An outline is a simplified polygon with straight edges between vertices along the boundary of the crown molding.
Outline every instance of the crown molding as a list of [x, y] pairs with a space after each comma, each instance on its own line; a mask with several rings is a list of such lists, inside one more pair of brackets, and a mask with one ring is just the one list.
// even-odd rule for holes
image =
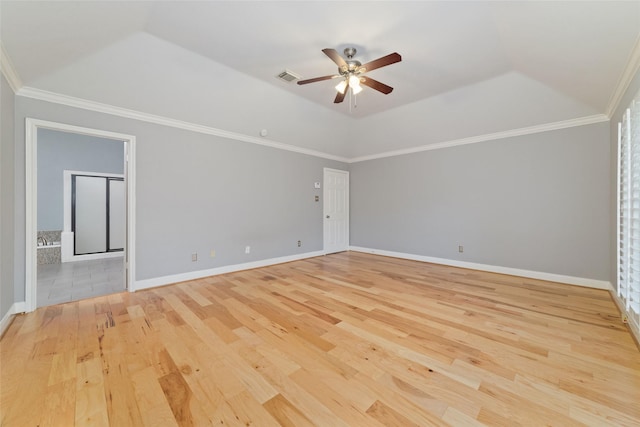
[[609, 117], [603, 114], [589, 116], [500, 132], [441, 142], [364, 156], [348, 158], [265, 139], [165, 117], [133, 110], [25, 86], [15, 93], [19, 96], [59, 104], [67, 106], [165, 126], [211, 135], [233, 140], [250, 143], [350, 164], [365, 161], [409, 154], [464, 145], [544, 132], [609, 121]]
[[597, 123], [609, 121], [609, 117], [603, 114], [589, 116], [527, 127], [494, 133], [481, 135], [454, 140], [435, 143], [404, 149], [391, 151], [365, 156], [358, 157], [350, 159], [349, 163], [354, 163], [371, 160], [397, 156], [458, 146], [513, 137], [526, 135]]
[[7, 80], [14, 93], [17, 93], [23, 86], [23, 84], [12, 62], [5, 49], [3, 44], [0, 41], [0, 70]]
[[619, 106], [620, 103], [631, 82], [640, 69], [640, 36], [639, 36], [630, 54], [625, 68], [621, 75], [614, 91], [609, 101], [606, 111], [606, 115], [611, 118]]
[[61, 94], [25, 86], [18, 91], [16, 95], [67, 106], [145, 122], [211, 135], [233, 140], [255, 144], [316, 157], [348, 163], [349, 159], [310, 149], [295, 146], [271, 140], [260, 138], [207, 126], [147, 113]]

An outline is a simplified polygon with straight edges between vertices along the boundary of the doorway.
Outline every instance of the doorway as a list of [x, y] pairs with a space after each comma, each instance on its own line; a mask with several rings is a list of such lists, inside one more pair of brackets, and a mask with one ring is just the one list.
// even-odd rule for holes
[[327, 168], [324, 168], [323, 213], [323, 234], [324, 250], [325, 254], [339, 252], [348, 250], [349, 246], [349, 172]]
[[[26, 266], [25, 283], [26, 311], [32, 311], [39, 306], [46, 305], [40, 285], [53, 284], [39, 279], [57, 277], [59, 282], [69, 281], [65, 286], [69, 289], [71, 280], [80, 287], [92, 277], [90, 284], [92, 289], [75, 289], [74, 300], [125, 290], [134, 291], [135, 197], [135, 137], [128, 135], [27, 118], [26, 123]], [[56, 165], [75, 160], [75, 153], [60, 161], [61, 153], [51, 157], [43, 157], [43, 153], [38, 152], [39, 140], [46, 141], [52, 134], [76, 144], [76, 151], [86, 152], [97, 147], [96, 142], [101, 141], [104, 146], [117, 147], [121, 154], [113, 162], [120, 162], [119, 173], [113, 178], [119, 178], [119, 183], [112, 184], [105, 180], [104, 192], [124, 193], [124, 199], [114, 203], [110, 210], [104, 205], [106, 221], [110, 212], [117, 216], [121, 212], [125, 219], [114, 223], [114, 244], [120, 246], [120, 251], [93, 252], [89, 255], [74, 256], [75, 244], [68, 245], [71, 226], [67, 212], [72, 210], [61, 206], [71, 203], [65, 184], [64, 199], [58, 192], [58, 187], [49, 187], [49, 182], [39, 178], [39, 173], [43, 175]], [[101, 221], [96, 215], [85, 216], [85, 226]], [[63, 181], [63, 170], [54, 170], [55, 181]], [[84, 195], [100, 196], [91, 187]], [[100, 152], [94, 152], [90, 158], [106, 157]], [[64, 168], [64, 183], [72, 172]], [[47, 204], [51, 202], [44, 195], [60, 204], [51, 207]], [[101, 204], [90, 200], [86, 205], [93, 207]], [[65, 302], [63, 298], [57, 302], [54, 298], [50, 303]], [[104, 240], [110, 239], [105, 230]], [[68, 290], [57, 290], [61, 295]], [[91, 165], [88, 169], [99, 170]], [[52, 255], [58, 259], [47, 259]], [[87, 191], [84, 181], [81, 185]], [[118, 228], [125, 233], [118, 234]]]

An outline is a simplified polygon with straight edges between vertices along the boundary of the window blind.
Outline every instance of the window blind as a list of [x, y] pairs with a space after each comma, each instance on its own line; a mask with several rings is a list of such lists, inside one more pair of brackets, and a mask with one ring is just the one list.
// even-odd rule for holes
[[618, 176], [618, 212], [618, 247], [619, 251], [618, 262], [618, 294], [624, 302], [626, 310], [640, 314], [640, 91], [625, 112], [622, 120], [618, 126], [618, 149], [619, 155]]

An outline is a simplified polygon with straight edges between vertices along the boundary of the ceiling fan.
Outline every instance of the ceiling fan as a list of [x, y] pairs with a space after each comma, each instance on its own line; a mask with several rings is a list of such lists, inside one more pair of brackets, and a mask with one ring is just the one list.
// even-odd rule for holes
[[343, 59], [335, 49], [327, 48], [322, 50], [326, 55], [338, 65], [338, 74], [319, 77], [298, 81], [297, 84], [302, 85], [337, 78], [342, 78], [336, 87], [338, 92], [333, 103], [342, 103], [349, 89], [349, 87], [354, 95], [362, 91], [360, 84], [370, 87], [384, 94], [388, 94], [392, 92], [393, 88], [369, 77], [363, 75], [367, 72], [401, 61], [401, 55], [396, 52], [390, 54], [364, 64], [352, 58], [356, 53], [356, 49], [352, 47], [348, 47], [344, 49], [344, 53], [347, 59]]

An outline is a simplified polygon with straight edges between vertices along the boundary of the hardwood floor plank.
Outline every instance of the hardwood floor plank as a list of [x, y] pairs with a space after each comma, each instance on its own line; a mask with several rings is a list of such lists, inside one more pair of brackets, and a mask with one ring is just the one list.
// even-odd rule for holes
[[75, 379], [76, 373], [76, 367], [77, 359], [75, 351], [67, 351], [58, 353], [52, 355], [52, 364], [49, 375], [48, 384], [50, 386], [73, 379]]
[[62, 382], [58, 382], [53, 385], [48, 387], [41, 420], [39, 424], [41, 427], [50, 426], [66, 426], [73, 425], [75, 421], [76, 395], [76, 379], [74, 374], [74, 377]]
[[378, 421], [380, 425], [391, 425], [412, 427], [419, 427], [419, 425], [414, 423], [392, 408], [379, 401], [375, 401], [367, 411], [368, 414]]
[[266, 378], [276, 387], [281, 395], [298, 408], [315, 424], [319, 426], [329, 425], [345, 427], [350, 425], [339, 418], [328, 408], [306, 390], [306, 389], [272, 366], [267, 366], [260, 370]]
[[212, 422], [200, 406], [197, 400], [193, 398], [193, 392], [178, 370], [169, 373], [159, 378], [158, 381], [176, 421], [179, 426], [192, 426], [207, 425]]
[[640, 424], [640, 353], [607, 291], [366, 254], [347, 252], [218, 276], [132, 293], [122, 293], [43, 308], [16, 317], [0, 341], [0, 423], [3, 427], [44, 425], [83, 426], [249, 426], [498, 426], [636, 426]]
[[488, 395], [504, 403], [507, 408], [517, 408], [517, 411], [511, 411], [500, 415], [505, 416], [507, 415], [516, 422], [523, 425], [549, 425], [554, 424], [565, 426], [579, 426], [583, 424], [570, 418], [568, 413], [564, 414], [548, 407], [545, 401], [539, 402], [535, 402], [517, 395], [509, 390], [492, 385], [484, 382], [480, 387], [479, 391]]
[[[637, 424], [637, 418], [625, 414], [605, 405], [590, 400], [582, 396], [572, 394], [552, 385], [542, 383], [535, 380], [531, 380], [523, 374], [516, 378], [513, 390], [523, 395], [530, 396], [530, 399], [535, 399], [539, 401], [545, 401], [547, 406], [569, 414], [573, 418], [585, 424], [601, 426], [606, 425], [632, 425]], [[609, 420], [618, 420], [616, 423]], [[553, 399], [549, 399], [552, 395]]]
[[365, 425], [371, 427], [382, 427], [385, 425], [380, 423], [366, 413], [366, 410], [361, 410], [358, 406], [353, 404], [352, 393], [351, 388], [346, 387], [340, 388], [343, 399], [336, 399], [331, 388], [327, 386], [324, 381], [318, 381], [318, 377], [302, 369], [288, 376], [294, 381], [306, 390], [331, 411], [336, 417], [341, 419], [346, 423], [352, 425]]
[[264, 406], [257, 402], [248, 391], [244, 391], [228, 400], [227, 401], [229, 407], [234, 413], [236, 421], [229, 425], [254, 426], [279, 426], [278, 422]]
[[[437, 415], [433, 414], [427, 409], [422, 407], [418, 404], [414, 403], [400, 394], [396, 393], [390, 393], [384, 384], [360, 374], [356, 374], [356, 379], [375, 392], [379, 398], [378, 400], [386, 407], [393, 409], [394, 413], [402, 414], [403, 419], [408, 419], [410, 423], [420, 426], [449, 426], [446, 422], [440, 419]], [[392, 423], [389, 425], [404, 425]]]
[[156, 370], [151, 367], [138, 371], [132, 375], [132, 383], [137, 403], [140, 411], [144, 426], [176, 426], [180, 425], [178, 418], [174, 415], [173, 408], [176, 404], [167, 397], [168, 407], [165, 401], [165, 391], [162, 386], [160, 378], [165, 378], [167, 374], [162, 377], [158, 378]]
[[443, 415], [442, 419], [449, 424], [456, 427], [479, 427], [484, 425], [475, 419], [461, 412], [453, 407], [448, 407]]
[[282, 427], [311, 427], [315, 425], [295, 406], [286, 399], [282, 395], [278, 394], [268, 401], [263, 404], [265, 408], [276, 420]]
[[109, 421], [104, 384], [104, 380], [101, 361], [96, 357], [78, 363], [77, 368], [75, 416], [75, 424], [79, 426], [109, 426]]

